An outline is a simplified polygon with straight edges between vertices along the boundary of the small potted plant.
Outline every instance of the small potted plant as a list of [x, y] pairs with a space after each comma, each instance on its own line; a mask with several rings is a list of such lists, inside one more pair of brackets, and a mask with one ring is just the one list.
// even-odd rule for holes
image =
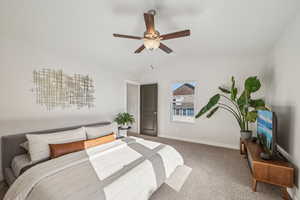
[[122, 112], [124, 113], [119, 113], [114, 120], [119, 126], [119, 137], [126, 137], [127, 135], [127, 131], [130, 127], [128, 126], [132, 124], [135, 122], [134, 116], [126, 112]]
[[121, 136], [126, 137], [127, 135], [127, 131], [130, 127], [128, 126], [132, 124], [135, 122], [134, 116], [126, 112], [122, 112], [124, 113], [119, 113], [114, 120], [119, 126], [119, 136]]

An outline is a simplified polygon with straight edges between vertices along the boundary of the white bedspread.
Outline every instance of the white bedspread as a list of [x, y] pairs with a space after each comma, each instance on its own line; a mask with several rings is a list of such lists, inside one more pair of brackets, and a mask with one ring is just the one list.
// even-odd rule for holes
[[129, 137], [123, 140], [119, 140], [83, 151], [70, 154], [36, 165], [25, 172], [19, 177], [9, 189], [4, 200], [95, 200], [147, 200], [157, 188], [174, 172], [175, 168], [183, 164], [183, 160], [181, 156], [175, 149], [170, 146], [133, 137]]

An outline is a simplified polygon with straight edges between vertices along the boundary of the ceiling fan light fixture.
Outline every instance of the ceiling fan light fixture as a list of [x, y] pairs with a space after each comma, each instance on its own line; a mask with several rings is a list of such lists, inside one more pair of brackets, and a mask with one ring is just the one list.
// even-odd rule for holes
[[145, 38], [144, 41], [144, 45], [146, 48], [147, 49], [151, 51], [156, 49], [159, 48], [160, 44], [160, 40], [159, 38], [155, 39], [149, 39]]

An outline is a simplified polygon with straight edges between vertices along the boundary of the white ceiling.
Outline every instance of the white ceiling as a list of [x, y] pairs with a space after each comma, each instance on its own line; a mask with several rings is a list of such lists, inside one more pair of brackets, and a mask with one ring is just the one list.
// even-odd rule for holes
[[[149, 64], [154, 60], [181, 58], [194, 56], [237, 55], [264, 55], [270, 50], [285, 28], [299, 9], [300, 0], [186, 0], [182, 1], [162, 0], [80, 0], [0, 0], [0, 34], [18, 40], [24, 40], [34, 46], [66, 56], [112, 67], [117, 67], [135, 70]], [[153, 56], [147, 56], [151, 53], [146, 51], [139, 55], [132, 53], [141, 45], [141, 41], [113, 38], [112, 33], [128, 34], [142, 36], [145, 30], [142, 13], [155, 7], [158, 12], [156, 19], [156, 27], [162, 33], [172, 32], [184, 29], [191, 29], [192, 37], [167, 41], [163, 42], [174, 50], [174, 54], [168, 55], [160, 51], [156, 51]]]

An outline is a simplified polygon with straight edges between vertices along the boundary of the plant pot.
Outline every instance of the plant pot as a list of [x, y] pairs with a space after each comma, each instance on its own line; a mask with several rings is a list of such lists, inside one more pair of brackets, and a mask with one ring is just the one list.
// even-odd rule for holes
[[121, 126], [122, 129], [127, 129], [128, 128], [128, 124], [124, 124], [122, 125]]
[[245, 140], [247, 139], [251, 139], [252, 135], [252, 131], [240, 131], [241, 135], [241, 138]]

